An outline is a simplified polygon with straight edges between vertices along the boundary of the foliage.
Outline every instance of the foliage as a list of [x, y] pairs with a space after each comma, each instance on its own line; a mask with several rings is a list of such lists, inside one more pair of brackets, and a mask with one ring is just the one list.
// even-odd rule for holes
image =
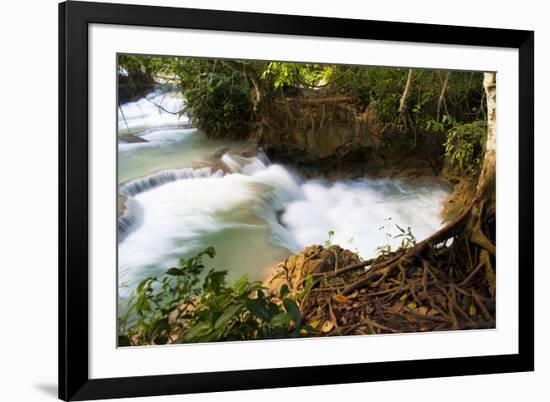
[[392, 131], [411, 135], [411, 142], [415, 143], [419, 135], [439, 134], [444, 142], [446, 132], [453, 127], [451, 122], [468, 123], [485, 118], [482, 82], [482, 74], [471, 72], [449, 72], [434, 70], [413, 70], [413, 77], [409, 95], [405, 104], [405, 116], [398, 112], [401, 98], [406, 84], [408, 72], [408, 68], [353, 66], [324, 65], [270, 62], [261, 75], [274, 88], [275, 92], [286, 95], [300, 93], [300, 90], [311, 88], [316, 89], [322, 87], [329, 93], [342, 93], [351, 95], [355, 100], [359, 111], [368, 107], [375, 111], [380, 122]]
[[391, 222], [392, 218], [390, 217], [385, 219], [386, 224], [379, 227], [379, 231], [385, 230], [385, 234], [386, 242], [385, 244], [377, 247], [376, 250], [378, 256], [386, 256], [394, 252], [390, 243], [390, 239], [399, 239], [401, 240], [399, 245], [395, 251], [399, 251], [416, 245], [416, 238], [412, 232], [411, 227], [407, 226], [406, 230], [397, 224], [393, 224], [394, 227], [397, 228], [398, 232], [397, 234], [393, 234], [389, 231], [392, 227]]
[[360, 104], [364, 106], [370, 105], [377, 111], [379, 119], [388, 126], [400, 132], [413, 131], [427, 134], [434, 133], [442, 133], [447, 127], [442, 121], [444, 116], [449, 115], [460, 121], [470, 122], [484, 113], [482, 106], [482, 74], [470, 72], [450, 72], [438, 115], [438, 103], [445, 80], [445, 72], [434, 70], [413, 70], [412, 84], [406, 105], [407, 114], [405, 123], [398, 112], [400, 101], [407, 81], [408, 69], [388, 67], [338, 67], [346, 72], [336, 83], [339, 87], [355, 96]]
[[212, 136], [230, 135], [234, 137], [246, 136], [249, 132], [248, 128], [252, 117], [252, 101], [250, 93], [251, 87], [245, 76], [231, 68], [221, 61], [197, 59], [179, 59], [174, 67], [174, 71], [178, 77], [179, 86], [185, 100], [186, 110], [196, 125]]
[[476, 121], [472, 123], [460, 124], [453, 125], [455, 126], [448, 131], [445, 146], [445, 154], [453, 173], [460, 175], [473, 175], [478, 173], [484, 149], [484, 145], [486, 141], [486, 126], [484, 121]]
[[327, 248], [331, 246], [333, 242], [333, 240], [335, 233], [333, 230], [329, 230], [328, 233], [328, 239], [324, 241], [324, 247]]
[[145, 75], [152, 76], [164, 71], [169, 71], [171, 63], [174, 58], [170, 58], [147, 56], [124, 54], [120, 54], [118, 57], [118, 63], [119, 69], [124, 70], [128, 73], [137, 75], [138, 71]]
[[128, 309], [119, 318], [119, 346], [175, 343], [208, 342], [235, 340], [287, 338], [308, 335], [313, 328], [303, 322], [296, 299], [290, 296], [288, 287], [284, 284], [278, 293], [274, 293], [263, 287], [261, 282], [250, 282], [245, 275], [231, 285], [226, 283], [227, 271], [211, 270], [205, 275], [201, 285], [200, 277], [204, 269], [203, 257], [215, 258], [215, 251], [211, 246], [193, 258], [179, 260], [178, 266], [168, 269], [162, 278], [150, 277], [143, 280], [131, 295]]
[[290, 88], [315, 88], [326, 85], [335, 69], [335, 66], [330, 66], [314, 64], [284, 63], [285, 62], [269, 62], [261, 74], [261, 77], [268, 82], [268, 86], [271, 86], [276, 91], [287, 93]]
[[143, 93], [152, 89], [155, 83], [155, 77], [164, 72], [168, 72], [171, 63], [169, 58], [122, 54], [118, 56], [118, 75], [119, 95], [120, 101], [126, 101], [133, 97], [143, 95]]
[[[263, 113], [270, 113], [270, 103], [281, 97], [313, 97], [343, 95], [350, 97], [358, 112], [369, 110], [374, 114], [386, 134], [382, 140], [383, 144], [390, 147], [415, 146], [424, 139], [427, 144], [435, 145], [436, 156], [443, 155], [443, 147], [455, 172], [468, 175], [479, 156], [479, 121], [486, 120], [482, 73], [412, 69], [412, 83], [401, 113], [400, 104], [407, 81], [409, 68], [392, 67], [351, 66], [280, 62], [242, 61], [125, 55], [119, 55], [119, 68], [127, 73], [125, 84], [134, 92], [139, 89], [135, 82], [150, 82], [153, 76], [175, 77], [185, 101], [185, 110], [195, 124], [211, 137], [250, 137], [254, 132], [257, 138], [263, 137], [264, 123]], [[263, 109], [258, 111], [258, 89], [261, 93]]]
[[416, 239], [412, 232], [410, 225], [405, 229], [396, 224], [394, 226], [398, 229], [399, 233], [394, 236], [394, 239], [399, 239], [401, 240], [397, 250], [403, 250], [416, 245]]

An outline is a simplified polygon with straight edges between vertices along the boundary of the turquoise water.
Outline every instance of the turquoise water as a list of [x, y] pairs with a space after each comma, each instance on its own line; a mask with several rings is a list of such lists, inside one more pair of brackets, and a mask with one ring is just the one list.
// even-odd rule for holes
[[[253, 280], [264, 279], [275, 263], [311, 244], [324, 244], [330, 230], [334, 232], [332, 242], [360, 252], [364, 258], [374, 255], [376, 248], [389, 242], [394, 248], [401, 241], [392, 237], [397, 232], [394, 223], [404, 227], [410, 226], [417, 239], [425, 238], [441, 227], [440, 209], [449, 189], [437, 183], [361, 179], [350, 181], [326, 182], [318, 180], [305, 180], [283, 165], [273, 164], [263, 155], [253, 158], [242, 158], [231, 153], [231, 148], [242, 145], [240, 141], [219, 141], [207, 139], [196, 130], [177, 127], [187, 123], [187, 118], [159, 112], [156, 107], [150, 108], [151, 102], [140, 100], [141, 106], [125, 105], [123, 109], [126, 119], [131, 119], [137, 133], [148, 143], [119, 143], [119, 183], [131, 182], [121, 192], [127, 191], [132, 186], [128, 211], [134, 223], [119, 245], [119, 283], [133, 288], [143, 277], [160, 274], [176, 263], [179, 257], [189, 257], [211, 245], [217, 250], [217, 256], [208, 266], [229, 270], [229, 279], [234, 280], [246, 273]], [[209, 158], [222, 148], [230, 148], [221, 159], [230, 173], [216, 172], [206, 169], [182, 169]], [[171, 105], [176, 109], [179, 105], [172, 96]]]

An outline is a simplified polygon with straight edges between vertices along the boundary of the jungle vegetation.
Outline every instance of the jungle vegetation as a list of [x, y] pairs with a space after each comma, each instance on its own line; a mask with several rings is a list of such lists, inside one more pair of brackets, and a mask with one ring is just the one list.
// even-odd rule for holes
[[256, 339], [326, 335], [362, 334], [494, 327], [496, 284], [495, 246], [496, 78], [494, 73], [428, 70], [393, 67], [375, 67], [274, 62], [131, 56], [119, 58], [119, 76], [130, 97], [137, 96], [156, 79], [170, 79], [175, 81], [185, 100], [184, 112], [207, 136], [248, 138], [266, 146], [274, 135], [281, 142], [289, 141], [290, 131], [302, 135], [291, 111], [280, 112], [291, 105], [304, 110], [300, 118], [311, 120], [311, 127], [321, 130], [327, 119], [345, 123], [350, 116], [360, 116], [385, 150], [400, 147], [412, 154], [427, 144], [434, 157], [442, 160], [443, 174], [465, 184], [451, 196], [459, 199], [458, 208], [443, 228], [425, 240], [410, 242], [396, 250], [388, 250], [370, 259], [322, 272], [304, 273], [299, 283], [288, 283], [275, 290], [244, 278], [231, 285], [225, 282], [225, 271], [203, 272], [202, 258], [213, 258], [216, 250], [210, 249], [169, 269], [165, 276], [145, 279], [133, 294], [128, 312], [119, 318], [119, 345], [124, 345]]

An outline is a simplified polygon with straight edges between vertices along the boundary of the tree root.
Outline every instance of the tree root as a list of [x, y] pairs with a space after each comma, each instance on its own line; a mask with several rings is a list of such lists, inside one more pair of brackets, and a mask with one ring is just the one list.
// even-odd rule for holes
[[308, 301], [301, 306], [302, 316], [306, 322], [331, 320], [335, 326], [328, 334], [320, 332], [316, 335], [385, 333], [487, 328], [494, 328], [496, 321], [495, 301], [496, 285], [495, 257], [496, 249], [494, 240], [495, 223], [493, 206], [487, 207], [481, 202], [474, 202], [451, 223], [425, 240], [412, 247], [352, 265], [341, 267], [322, 273], [314, 274], [313, 288], [308, 294]]

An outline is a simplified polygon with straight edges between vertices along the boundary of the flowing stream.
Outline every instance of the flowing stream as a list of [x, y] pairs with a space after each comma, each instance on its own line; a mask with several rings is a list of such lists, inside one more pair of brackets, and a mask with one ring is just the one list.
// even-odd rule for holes
[[[229, 270], [228, 279], [233, 280], [246, 273], [253, 281], [265, 277], [267, 270], [277, 262], [309, 245], [322, 244], [329, 239], [328, 231], [334, 231], [331, 242], [358, 252], [365, 258], [375, 255], [377, 247], [390, 243], [395, 248], [402, 239], [392, 237], [399, 233], [394, 224], [410, 228], [418, 241], [425, 238], [441, 227], [440, 209], [449, 189], [439, 183], [360, 179], [331, 182], [304, 179], [284, 165], [271, 163], [264, 154], [250, 159], [231, 154], [231, 148], [245, 144], [240, 141], [208, 140], [195, 130], [187, 128], [187, 118], [162, 111], [155, 104], [174, 112], [181, 109], [181, 100], [173, 94], [152, 93], [139, 101], [122, 105], [119, 111], [119, 133], [134, 133], [148, 142], [127, 143], [120, 139], [118, 158], [119, 192], [127, 197], [125, 214], [119, 219], [119, 242], [118, 257], [120, 294], [124, 294], [146, 276], [160, 274], [176, 263], [179, 257], [189, 257], [209, 246], [215, 247], [217, 254], [213, 261], [208, 261], [208, 267]], [[226, 171], [204, 168], [189, 168], [194, 163], [207, 160], [215, 152], [229, 147], [221, 159]]]

